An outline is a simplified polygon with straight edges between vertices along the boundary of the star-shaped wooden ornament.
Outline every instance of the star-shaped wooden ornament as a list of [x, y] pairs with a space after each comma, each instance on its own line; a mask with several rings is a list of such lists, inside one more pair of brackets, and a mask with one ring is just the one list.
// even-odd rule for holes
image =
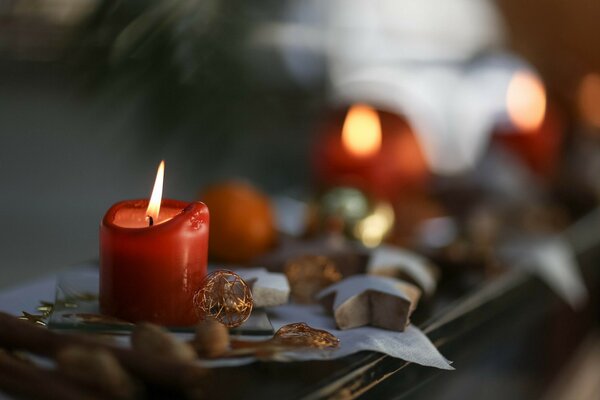
[[410, 321], [410, 317], [417, 305], [421, 292], [419, 288], [409, 283], [397, 279], [385, 277], [364, 275], [355, 275], [330, 286], [319, 293], [318, 298], [325, 308], [332, 311], [338, 328], [343, 330], [368, 325], [385, 329], [399, 331], [404, 331]]
[[407, 281], [416, 285], [424, 292], [425, 296], [430, 297], [434, 294], [440, 274], [438, 268], [433, 265], [429, 260], [413, 252], [397, 247], [389, 245], [381, 245], [372, 251], [370, 258], [367, 265], [367, 273], [375, 275], [392, 277]]

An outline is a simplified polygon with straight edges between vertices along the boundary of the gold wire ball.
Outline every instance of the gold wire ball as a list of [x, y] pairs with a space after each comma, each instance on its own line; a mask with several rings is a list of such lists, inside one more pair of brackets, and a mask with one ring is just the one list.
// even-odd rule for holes
[[294, 323], [282, 326], [274, 335], [274, 340], [279, 343], [290, 346], [309, 347], [323, 349], [331, 349], [339, 347], [340, 341], [337, 337], [329, 332], [311, 327], [303, 322], [298, 323]]
[[253, 304], [253, 300], [251, 292], [245, 281], [238, 275], [232, 271], [224, 270], [217, 270], [207, 275], [204, 279], [199, 289], [194, 297], [194, 302], [198, 316], [202, 319], [209, 318], [213, 318], [229, 328], [237, 327], [246, 321], [252, 312]]
[[284, 272], [290, 284], [292, 296], [295, 302], [307, 304], [314, 302], [314, 298], [317, 293], [326, 287], [341, 280], [342, 275], [332, 260], [327, 257], [323, 256], [305, 255], [289, 260], [284, 267]]

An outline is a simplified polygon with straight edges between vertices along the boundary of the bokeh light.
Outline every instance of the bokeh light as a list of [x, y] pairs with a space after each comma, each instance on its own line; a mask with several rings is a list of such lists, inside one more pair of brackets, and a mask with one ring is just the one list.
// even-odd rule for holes
[[518, 71], [512, 77], [507, 90], [506, 97], [506, 104], [507, 112], [512, 123], [520, 130], [526, 132], [533, 132], [540, 126], [543, 121], [546, 110], [546, 92], [543, 84], [537, 76], [529, 72], [522, 71]]
[[358, 104], [351, 107], [349, 110], [344, 123], [342, 133], [342, 141], [345, 148], [354, 155], [360, 157], [367, 157], [375, 154], [380, 150], [382, 139], [381, 126], [377, 111], [367, 105], [362, 104]]

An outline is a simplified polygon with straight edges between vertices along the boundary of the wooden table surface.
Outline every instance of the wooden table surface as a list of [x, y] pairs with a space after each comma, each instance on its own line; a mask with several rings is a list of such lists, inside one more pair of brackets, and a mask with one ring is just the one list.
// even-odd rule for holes
[[[538, 398], [560, 370], [571, 352], [598, 319], [598, 297], [600, 282], [597, 263], [600, 258], [600, 247], [589, 247], [578, 256], [592, 297], [585, 311], [575, 312], [537, 277], [515, 270], [509, 270], [500, 276], [474, 284], [461, 295], [451, 286], [443, 286], [432, 302], [419, 308], [412, 321], [421, 328], [446, 357], [454, 362], [455, 371], [444, 371], [412, 364], [373, 352], [363, 352], [336, 360], [281, 363], [275, 362], [259, 362], [239, 367], [214, 369], [206, 393], [210, 398], [237, 399], [263, 399], [382, 398], [424, 399], [437, 398], [451, 399], [478, 398], [494, 399], [517, 398]], [[32, 310], [40, 299], [53, 298], [54, 278], [49, 277], [36, 282], [0, 293], [0, 309], [15, 313], [25, 310]], [[157, 393], [152, 398], [173, 398], [172, 394]]]

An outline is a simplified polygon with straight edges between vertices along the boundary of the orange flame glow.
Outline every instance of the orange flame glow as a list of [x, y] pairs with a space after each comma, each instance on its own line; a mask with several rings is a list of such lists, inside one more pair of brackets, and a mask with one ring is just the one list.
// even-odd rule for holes
[[162, 196], [164, 176], [164, 172], [165, 164], [163, 159], [160, 164], [158, 168], [156, 177], [153, 189], [147, 210], [146, 214], [149, 218], [152, 225], [152, 221], [156, 223], [158, 220], [159, 215]]
[[365, 157], [372, 156], [380, 150], [382, 140], [381, 125], [377, 111], [367, 105], [361, 104], [356, 104], [351, 107], [348, 112], [343, 126], [342, 135], [342, 142], [345, 149], [352, 154], [359, 157]]
[[534, 131], [539, 128], [544, 119], [546, 110], [546, 92], [543, 84], [539, 78], [530, 72], [518, 71], [513, 76], [510, 81], [506, 95], [506, 108], [511, 121], [518, 129], [529, 132]]

